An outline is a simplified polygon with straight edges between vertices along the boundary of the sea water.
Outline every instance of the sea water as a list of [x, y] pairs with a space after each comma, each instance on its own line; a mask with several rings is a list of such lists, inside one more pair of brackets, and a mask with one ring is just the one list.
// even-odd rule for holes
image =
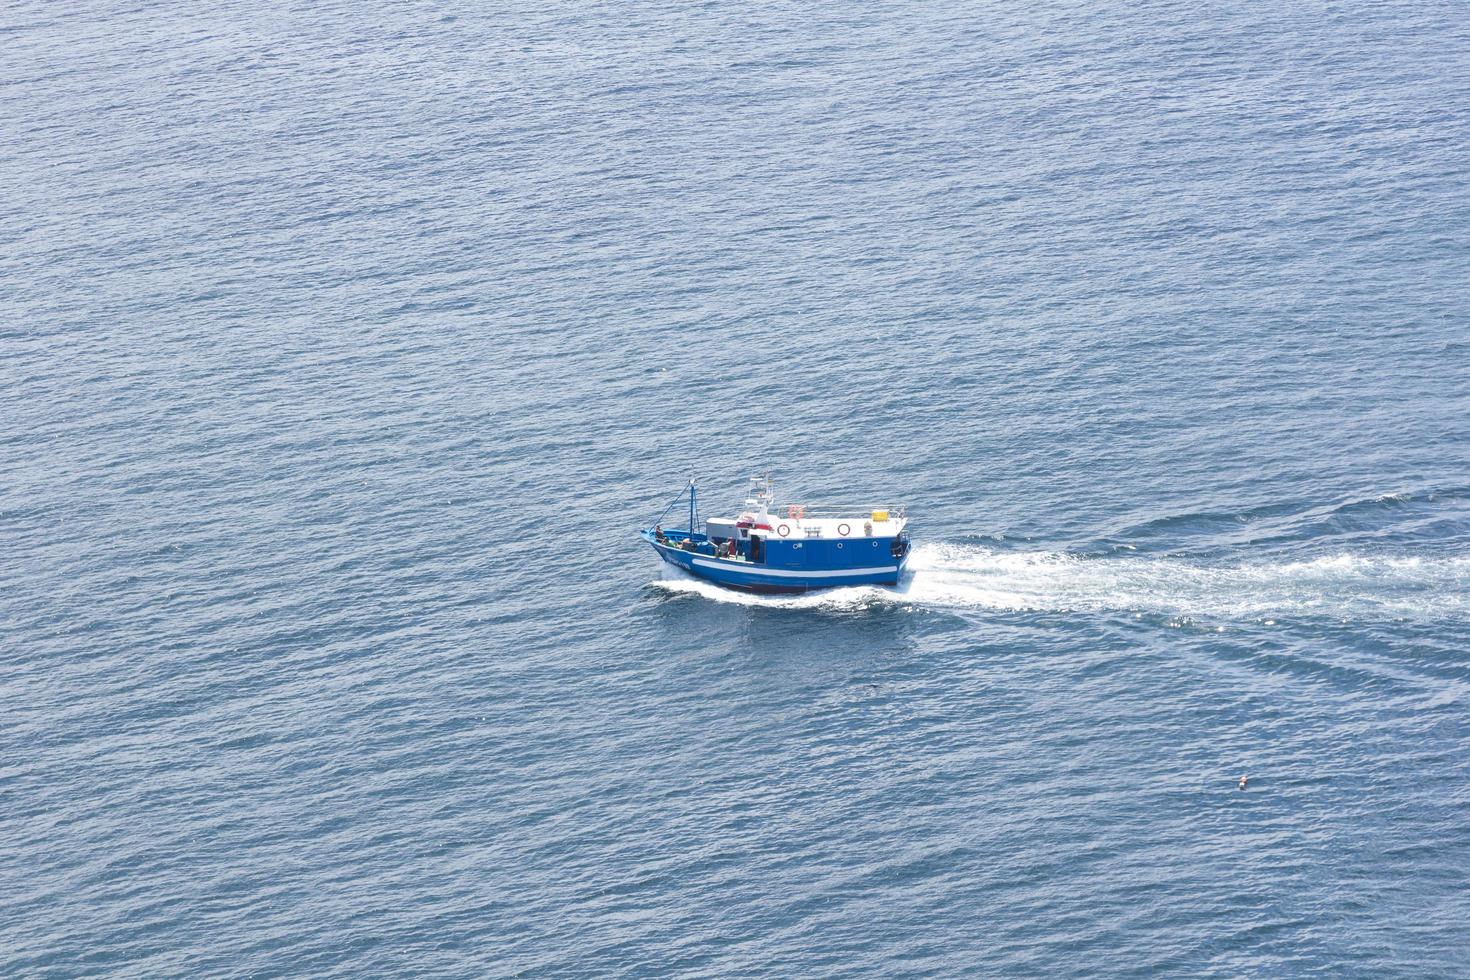
[[[1339, 5], [249, 4], [20, 3], [6, 10], [0, 79], [0, 974], [23, 976], [1465, 975], [1470, 959], [1470, 36], [1454, 4]], [[692, 474], [708, 516], [738, 508], [749, 473], [770, 468], [783, 501], [907, 501], [916, 551], [899, 587], [755, 598], [671, 575], [635, 533]]]

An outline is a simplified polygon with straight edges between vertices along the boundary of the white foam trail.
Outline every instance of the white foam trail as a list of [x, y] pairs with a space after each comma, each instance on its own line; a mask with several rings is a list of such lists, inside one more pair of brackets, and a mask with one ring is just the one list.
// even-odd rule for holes
[[720, 587], [665, 564], [662, 570], [663, 577], [652, 584], [669, 592], [696, 594], [711, 600], [740, 605], [783, 608], [857, 609], [873, 603], [890, 602], [903, 598], [899, 590], [865, 586], [836, 588], [796, 595], [759, 595]]
[[658, 585], [668, 591], [695, 593], [716, 601], [781, 608], [855, 609], [881, 603], [1018, 611], [1122, 611], [1199, 618], [1327, 617], [1470, 617], [1470, 558], [1375, 557], [1345, 554], [1297, 562], [1270, 561], [1212, 564], [1171, 557], [1080, 557], [1054, 552], [1003, 552], [972, 546], [929, 544], [916, 547], [905, 578], [897, 588], [851, 587], [793, 596], [760, 596], [731, 591], [669, 569]]

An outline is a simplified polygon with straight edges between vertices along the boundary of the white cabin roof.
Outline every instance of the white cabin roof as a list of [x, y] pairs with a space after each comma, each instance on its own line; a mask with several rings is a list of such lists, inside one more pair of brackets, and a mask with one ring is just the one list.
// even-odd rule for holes
[[[755, 517], [756, 523], [770, 523], [772, 530], [752, 529], [752, 533], [781, 538], [801, 539], [808, 538], [829, 538], [833, 539], [875, 537], [893, 537], [902, 532], [907, 524], [907, 518], [892, 512], [888, 520], [872, 520], [872, 512], [847, 517], [788, 517], [783, 514], [769, 514], [763, 518]], [[743, 518], [713, 518], [711, 523], [726, 525], [734, 524]], [[788, 533], [781, 534], [783, 527]]]
[[904, 506], [876, 504], [862, 505], [819, 505], [798, 504], [776, 505], [769, 475], [755, 478], [751, 494], [738, 517], [712, 518], [705, 523], [707, 529], [716, 524], [717, 536], [736, 536], [731, 526], [741, 522], [770, 525], [771, 531], [750, 527], [751, 533], [780, 539], [893, 537], [903, 533], [907, 523]]

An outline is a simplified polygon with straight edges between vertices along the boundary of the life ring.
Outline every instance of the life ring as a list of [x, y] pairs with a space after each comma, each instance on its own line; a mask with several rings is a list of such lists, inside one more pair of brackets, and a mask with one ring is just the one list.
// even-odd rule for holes
[[798, 520], [804, 517], [804, 506], [800, 505], [789, 505], [787, 509], [787, 515], [789, 519]]
[[783, 523], [783, 524], [778, 525], [776, 529], [778, 534], [782, 537], [788, 536], [790, 532], [789, 526]]
[[840, 536], [847, 536], [850, 532], [850, 526], [845, 523], [837, 525], [837, 531]]

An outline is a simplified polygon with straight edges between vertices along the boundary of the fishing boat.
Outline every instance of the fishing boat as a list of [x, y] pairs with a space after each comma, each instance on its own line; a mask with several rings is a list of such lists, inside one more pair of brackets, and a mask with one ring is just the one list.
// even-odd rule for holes
[[[665, 561], [696, 577], [728, 588], [761, 593], [791, 593], [853, 585], [897, 585], [911, 549], [904, 506], [843, 507], [796, 504], [776, 507], [770, 476], [754, 478], [751, 492], [738, 516], [699, 520], [696, 485], [693, 480], [641, 535]], [[661, 521], [683, 501], [687, 491], [688, 525], [685, 529], [665, 529]]]

